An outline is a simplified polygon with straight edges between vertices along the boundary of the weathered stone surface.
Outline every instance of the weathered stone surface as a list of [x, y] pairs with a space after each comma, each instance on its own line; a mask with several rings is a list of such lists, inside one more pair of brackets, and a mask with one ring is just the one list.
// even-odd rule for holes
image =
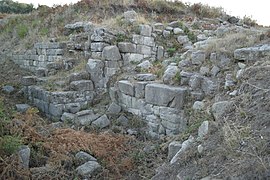
[[22, 167], [28, 169], [29, 167], [30, 157], [30, 153], [31, 151], [29, 147], [28, 146], [24, 146], [24, 145], [20, 147], [18, 152], [20, 160], [20, 164], [21, 162]]
[[226, 74], [225, 80], [225, 84], [224, 88], [227, 89], [228, 89], [235, 86], [236, 84], [236, 82], [234, 78], [233, 79], [233, 74]]
[[92, 52], [102, 52], [104, 48], [104, 47], [109, 46], [109, 44], [104, 42], [93, 42], [95, 43], [91, 43], [91, 47], [90, 48]]
[[[166, 84], [172, 85], [174, 84], [176, 79], [175, 78], [178, 72], [179, 73], [180, 73], [179, 68], [176, 66], [169, 65], [164, 73], [163, 77], [162, 78], [162, 79], [165, 85]], [[180, 74], [179, 75], [180, 77]]]
[[109, 126], [111, 122], [110, 121], [106, 115], [104, 115], [100, 117], [96, 120], [92, 122], [92, 126], [93, 124], [96, 128], [97, 127], [101, 129]]
[[3, 86], [2, 89], [4, 92], [10, 94], [15, 91], [15, 88], [13, 86], [7, 85], [5, 86]]
[[246, 48], [236, 49], [234, 52], [234, 58], [238, 60], [249, 61], [256, 61], [266, 57], [270, 57], [270, 45], [266, 44], [265, 45], [254, 47], [250, 47]]
[[190, 78], [193, 74], [193, 73], [182, 71], [180, 72], [181, 80], [180, 84], [183, 85], [188, 85], [190, 80]]
[[212, 95], [217, 91], [217, 87], [218, 87], [216, 83], [208, 78], [203, 78], [201, 85], [201, 87], [203, 91], [206, 95]]
[[170, 143], [168, 147], [168, 158], [166, 159], [170, 160], [174, 157], [177, 152], [181, 149], [182, 145], [181, 143], [177, 141], [174, 141]]
[[219, 121], [223, 120], [226, 116], [226, 112], [227, 113], [231, 112], [234, 108], [234, 104], [233, 101], [219, 101], [221, 102], [217, 102], [212, 105], [212, 113], [215, 119], [215, 120]]
[[184, 36], [180, 35], [182, 36], [178, 36], [177, 40], [180, 44], [184, 44], [183, 45], [188, 43], [189, 41], [189, 40], [188, 36]]
[[137, 13], [133, 10], [129, 11], [124, 12], [124, 16], [125, 20], [131, 23], [134, 23], [132, 22], [136, 21], [137, 17], [138, 17]]
[[90, 79], [90, 74], [88, 72], [84, 71], [80, 72], [72, 73], [66, 78], [68, 78], [68, 82], [83, 80], [87, 80]]
[[124, 62], [125, 64], [130, 63], [136, 63], [140, 62], [144, 59], [144, 55], [140, 54], [132, 53], [130, 54], [125, 54], [123, 57], [123, 58], [125, 62]]
[[69, 103], [65, 105], [65, 109], [69, 112], [74, 114], [75, 113], [79, 112], [81, 108], [81, 104], [79, 103]]
[[81, 176], [85, 178], [89, 178], [94, 175], [100, 171], [101, 171], [101, 167], [100, 164], [95, 161], [89, 161], [80, 166], [76, 168], [77, 173]]
[[116, 61], [121, 60], [121, 55], [117, 46], [107, 46], [103, 49], [102, 53], [102, 57], [107, 60]]
[[142, 45], [137, 45], [137, 53], [145, 55], [151, 55], [152, 51], [150, 46]]
[[170, 36], [171, 32], [168, 30], [163, 30], [162, 34], [164, 38], [166, 38]]
[[87, 72], [90, 73], [91, 77], [91, 79], [94, 83], [95, 88], [97, 88], [104, 87], [104, 83], [103, 72], [104, 65], [103, 61], [95, 59], [89, 59], [87, 64], [86, 67]]
[[134, 85], [130, 82], [126, 80], [122, 80], [118, 82], [118, 86], [120, 91], [125, 94], [132, 96], [135, 96]]
[[37, 81], [36, 76], [24, 76], [23, 78], [22, 76], [21, 83], [23, 86], [28, 86], [35, 85]]
[[16, 108], [18, 112], [20, 112], [25, 113], [31, 106], [27, 104], [16, 104]]
[[64, 104], [54, 104], [50, 103], [49, 106], [49, 114], [52, 115], [52, 116], [60, 119], [63, 113], [64, 106], [62, 105]]
[[77, 81], [74, 81], [70, 83], [70, 89], [76, 91], [90, 91], [94, 90], [94, 86], [92, 81], [90, 80], [81, 80]]
[[116, 122], [123, 126], [127, 126], [129, 122], [128, 118], [126, 116], [122, 115], [117, 119], [117, 121]]
[[186, 88], [178, 87], [173, 87], [162, 84], [148, 84], [147, 86], [146, 84], [145, 98], [147, 103], [150, 103], [156, 105], [168, 107], [174, 107], [178, 109], [181, 109], [184, 105], [186, 97], [188, 93], [187, 89]]
[[164, 56], [164, 47], [162, 46], [158, 46], [157, 53], [157, 60], [161, 60]]
[[154, 81], [156, 79], [156, 75], [152, 74], [137, 74], [135, 77], [136, 80], [141, 81]]
[[144, 98], [145, 96], [145, 86], [149, 83], [145, 82], [137, 82], [134, 84], [135, 90], [135, 97], [138, 98]]
[[167, 129], [171, 130], [173, 134], [181, 133], [182, 132], [186, 129], [187, 123], [187, 119], [186, 119], [183, 111], [180, 111], [174, 108], [164, 107], [160, 107], [160, 119], [162, 119], [162, 125]]
[[201, 145], [198, 145], [197, 150], [199, 154], [202, 154], [204, 149], [205, 148]]
[[91, 31], [94, 26], [91, 22], [77, 22], [73, 24], [69, 24], [65, 25], [65, 33], [63, 34], [68, 35], [74, 31], [79, 31], [77, 32], [82, 31], [87, 32]]
[[152, 65], [152, 63], [148, 60], [146, 60], [141, 63], [136, 66], [140, 68], [143, 70], [147, 70], [154, 65]]
[[217, 66], [213, 66], [213, 68], [211, 70], [211, 75], [215, 77], [215, 75], [216, 77], [219, 72], [220, 72], [220, 68]]
[[61, 117], [61, 121], [66, 122], [71, 122], [71, 123], [75, 122], [75, 121], [77, 117], [77, 115], [75, 114], [64, 112]]
[[152, 27], [149, 25], [140, 25], [140, 35], [147, 36], [151, 36], [152, 31]]
[[122, 53], [136, 53], [136, 45], [132, 43], [128, 42], [119, 42], [118, 45], [119, 51]]
[[80, 164], [83, 164], [89, 161], [97, 161], [97, 159], [89, 154], [85, 152], [81, 151], [77, 153], [76, 153], [75, 157], [78, 162], [79, 160]]
[[184, 34], [184, 31], [180, 28], [175, 28], [174, 27], [173, 32], [175, 35]]
[[181, 156], [185, 151], [187, 151], [194, 142], [194, 137], [190, 136], [189, 139], [183, 142], [182, 145], [181, 149], [177, 152], [175, 156], [171, 159], [170, 164], [174, 164]]
[[197, 90], [201, 88], [201, 85], [203, 78], [202, 76], [195, 74], [196, 75], [192, 75], [189, 80], [189, 85], [193, 90]]
[[207, 76], [209, 74], [210, 70], [208, 67], [201, 67], [200, 70], [200, 74], [204, 76]]
[[75, 122], [77, 125], [81, 125], [84, 126], [89, 125], [98, 118], [101, 116], [97, 114], [96, 114], [91, 110], [83, 110], [85, 111], [81, 111], [77, 113], [76, 112], [77, 119], [76, 117]]
[[209, 132], [209, 121], [204, 121], [201, 125], [198, 130], [198, 138], [201, 139], [205, 138]]
[[205, 61], [206, 57], [205, 52], [201, 51], [195, 51], [197, 52], [193, 52], [191, 55], [192, 64], [196, 65], [200, 65]]
[[107, 113], [114, 114], [119, 114], [121, 111], [121, 106], [120, 106], [113, 102], [109, 107], [107, 111]]
[[195, 101], [192, 107], [192, 109], [197, 110], [203, 110], [205, 106], [205, 103], [202, 101]]

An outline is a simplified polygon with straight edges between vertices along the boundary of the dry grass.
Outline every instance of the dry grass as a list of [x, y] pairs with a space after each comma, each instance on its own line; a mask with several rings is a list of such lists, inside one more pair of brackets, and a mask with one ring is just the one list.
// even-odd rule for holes
[[208, 41], [207, 45], [204, 47], [201, 48], [210, 54], [212, 52], [225, 52], [231, 54], [233, 54], [234, 50], [238, 49], [239, 48], [248, 47], [253, 45], [260, 41], [260, 35], [250, 31], [250, 32], [229, 33], [224, 37], [220, 38], [214, 38]]

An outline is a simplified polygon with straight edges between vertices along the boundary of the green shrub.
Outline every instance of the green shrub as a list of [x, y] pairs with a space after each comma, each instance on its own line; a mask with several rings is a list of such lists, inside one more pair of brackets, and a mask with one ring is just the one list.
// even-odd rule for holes
[[168, 48], [167, 51], [169, 56], [172, 57], [175, 53], [177, 49], [174, 47], [170, 48]]
[[5, 153], [5, 154], [10, 155], [17, 151], [22, 144], [22, 139], [19, 137], [7, 135], [6, 135], [0, 138], [0, 150]]
[[17, 28], [17, 33], [19, 38], [22, 39], [25, 37], [26, 37], [26, 36], [28, 33], [28, 27], [25, 25], [19, 25]]

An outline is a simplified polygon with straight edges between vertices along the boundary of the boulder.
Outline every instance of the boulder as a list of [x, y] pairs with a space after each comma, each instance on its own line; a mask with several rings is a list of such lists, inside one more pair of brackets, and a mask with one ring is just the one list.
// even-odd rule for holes
[[187, 151], [194, 142], [194, 140], [195, 140], [193, 136], [190, 136], [189, 139], [183, 142], [181, 148], [175, 155], [172, 159], [171, 158], [170, 164], [174, 164], [181, 156], [183, 153]]
[[173, 31], [174, 34], [177, 35], [182, 34], [183, 36], [184, 32], [181, 28], [174, 28]]
[[133, 10], [129, 11], [124, 12], [124, 14], [123, 14], [126, 21], [130, 23], [131, 23], [135, 22], [138, 16], [138, 14]]
[[75, 122], [75, 120], [77, 117], [75, 114], [64, 112], [61, 117], [61, 121], [66, 122], [71, 122], [71, 123]]
[[10, 94], [14, 92], [15, 90], [16, 89], [12, 86], [8, 85], [2, 87], [3, 92], [6, 92], [4, 93]]
[[90, 48], [92, 52], [102, 52], [104, 48], [104, 47], [109, 46], [109, 44], [104, 42], [93, 42], [92, 44], [91, 42]]
[[168, 158], [166, 159], [171, 160], [181, 148], [182, 147], [182, 143], [181, 143], [178, 141], [174, 141], [170, 143], [168, 147]]
[[30, 157], [30, 153], [31, 151], [29, 147], [27, 146], [22, 146], [19, 148], [19, 152], [18, 152], [21, 165], [23, 166], [21, 167], [28, 169], [29, 167]]
[[66, 26], [64, 27], [65, 31], [64, 34], [67, 35], [71, 34], [73, 31], [80, 32], [80, 31], [89, 32], [93, 29], [94, 25], [90, 22], [76, 22], [76, 23], [64, 25]]
[[193, 52], [191, 55], [192, 64], [196, 65], [200, 65], [205, 61], [206, 57], [206, 56], [205, 52], [201, 51], [195, 51], [197, 52]]
[[151, 67], [153, 66], [151, 62], [148, 60], [146, 60], [141, 63], [136, 66], [143, 70], [147, 70]]
[[192, 109], [197, 110], [203, 110], [205, 106], [205, 103], [202, 101], [195, 101], [192, 107]]
[[121, 60], [121, 55], [117, 46], [108, 46], [104, 47], [104, 48], [102, 52], [102, 57], [106, 60], [112, 61], [116, 61]]
[[266, 45], [252, 47], [237, 49], [234, 52], [234, 58], [238, 60], [249, 61], [256, 61], [261, 59], [264, 58], [270, 57], [270, 45], [268, 44], [264, 44]]
[[109, 107], [107, 111], [107, 113], [112, 114], [119, 114], [121, 111], [121, 106], [120, 106], [113, 102]]
[[232, 101], [219, 101], [221, 102], [217, 102], [212, 105], [212, 109], [211, 110], [213, 115], [215, 119], [215, 120], [219, 121], [223, 120], [226, 116], [226, 112], [227, 113], [231, 112], [234, 108], [234, 102]]
[[25, 113], [31, 106], [27, 104], [16, 104], [16, 108], [18, 112]]
[[69, 103], [65, 105], [65, 109], [69, 112], [74, 114], [75, 113], [79, 112], [81, 108], [81, 104], [79, 103]]
[[137, 74], [134, 78], [139, 81], [155, 81], [157, 76], [153, 74]]
[[[164, 84], [168, 84], [171, 85], [175, 84], [175, 80], [177, 79], [175, 79], [178, 72], [179, 76], [181, 75], [179, 74], [180, 72], [179, 68], [176, 66], [169, 65], [164, 73], [163, 77], [162, 77]], [[179, 79], [180, 81], [180, 76]]]
[[77, 173], [84, 178], [89, 178], [95, 175], [99, 172], [100, 172], [102, 167], [101, 166], [98, 162], [94, 161], [89, 161], [80, 166], [76, 168]]
[[198, 138], [201, 139], [205, 138], [206, 136], [209, 132], [209, 121], [204, 121], [201, 125], [198, 130]]
[[110, 121], [106, 115], [104, 115], [102, 116], [96, 120], [92, 122], [92, 126], [93, 124], [96, 128], [97, 127], [101, 129], [106, 127], [110, 125], [111, 122]]
[[91, 110], [84, 110], [76, 113], [77, 118], [75, 120], [75, 124], [84, 126], [89, 125], [98, 118], [101, 116], [97, 114], [96, 114]]
[[83, 164], [89, 161], [97, 161], [97, 159], [89, 154], [85, 152], [81, 151], [79, 152], [75, 155], [76, 160], [79, 161], [80, 164]]

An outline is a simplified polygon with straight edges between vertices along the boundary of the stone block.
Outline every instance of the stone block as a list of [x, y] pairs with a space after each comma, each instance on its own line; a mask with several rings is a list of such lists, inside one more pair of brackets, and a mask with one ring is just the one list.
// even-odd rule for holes
[[205, 61], [206, 57], [206, 56], [205, 52], [201, 51], [195, 51], [197, 52], [193, 52], [191, 55], [192, 64], [196, 65], [200, 65]]
[[126, 80], [122, 80], [118, 82], [118, 84], [119, 90], [123, 93], [127, 95], [134, 96], [135, 96], [135, 94], [134, 85], [130, 82]]
[[93, 81], [95, 88], [99, 88], [104, 87], [104, 79], [103, 74], [104, 62], [100, 60], [96, 59], [89, 59], [87, 64], [86, 67], [87, 72], [91, 75], [91, 80]]
[[149, 25], [140, 25], [140, 35], [145, 36], [151, 36], [152, 31], [152, 27]]
[[158, 46], [157, 53], [157, 60], [161, 60], [164, 56], [164, 47], [162, 46]]
[[121, 60], [121, 56], [119, 50], [117, 46], [107, 46], [103, 49], [102, 53], [102, 57], [106, 60], [116, 61]]
[[178, 141], [174, 141], [170, 143], [168, 147], [168, 160], [171, 160], [175, 155], [181, 148], [182, 147], [182, 143], [181, 143]]
[[135, 97], [138, 98], [144, 98], [145, 96], [145, 86], [149, 83], [145, 82], [137, 82], [134, 84], [135, 90]]
[[150, 46], [142, 45], [137, 45], [137, 53], [145, 55], [151, 55], [151, 47]]
[[51, 104], [53, 103], [49, 104], [49, 114], [52, 115], [52, 116], [60, 119], [63, 113], [64, 105], [62, 104]]
[[96, 114], [91, 110], [84, 110], [76, 113], [77, 119], [76, 117], [75, 123], [78, 125], [86, 126], [91, 124], [94, 121], [100, 117], [100, 115]]
[[77, 80], [79, 81], [74, 81], [70, 83], [70, 89], [76, 91], [92, 91], [94, 90], [94, 86], [92, 81], [90, 80]]
[[119, 42], [118, 45], [119, 51], [122, 53], [136, 53], [136, 44], [135, 44], [128, 42]]
[[109, 46], [109, 44], [102, 42], [93, 42], [95, 43], [91, 43], [90, 47], [91, 46], [90, 48], [92, 52], [102, 52], [104, 48], [104, 47]]
[[114, 114], [119, 114], [121, 111], [121, 106], [120, 106], [113, 102], [109, 107], [107, 111], [107, 113]]
[[152, 81], [156, 80], [156, 78], [157, 76], [153, 74], [137, 74], [134, 78], [139, 81]]
[[94, 126], [99, 128], [102, 129], [109, 126], [111, 122], [110, 121], [106, 115], [102, 115], [104, 116], [99, 117], [97, 120], [93, 121], [91, 125], [95, 125]]
[[101, 171], [102, 167], [101, 168], [100, 164], [95, 161], [89, 161], [80, 166], [76, 168], [77, 173], [84, 178], [89, 178], [95, 175], [96, 174]]
[[156, 105], [168, 107], [171, 107], [179, 109], [183, 108], [184, 104], [185, 104], [186, 96], [188, 95], [188, 91], [186, 88], [178, 87], [174, 87], [162, 84], [148, 84], [147, 86], [146, 84], [145, 96], [146, 102], [151, 104]]
[[28, 86], [35, 85], [37, 81], [37, 80], [36, 76], [24, 76], [23, 78], [22, 76], [21, 83], [23, 86]]

